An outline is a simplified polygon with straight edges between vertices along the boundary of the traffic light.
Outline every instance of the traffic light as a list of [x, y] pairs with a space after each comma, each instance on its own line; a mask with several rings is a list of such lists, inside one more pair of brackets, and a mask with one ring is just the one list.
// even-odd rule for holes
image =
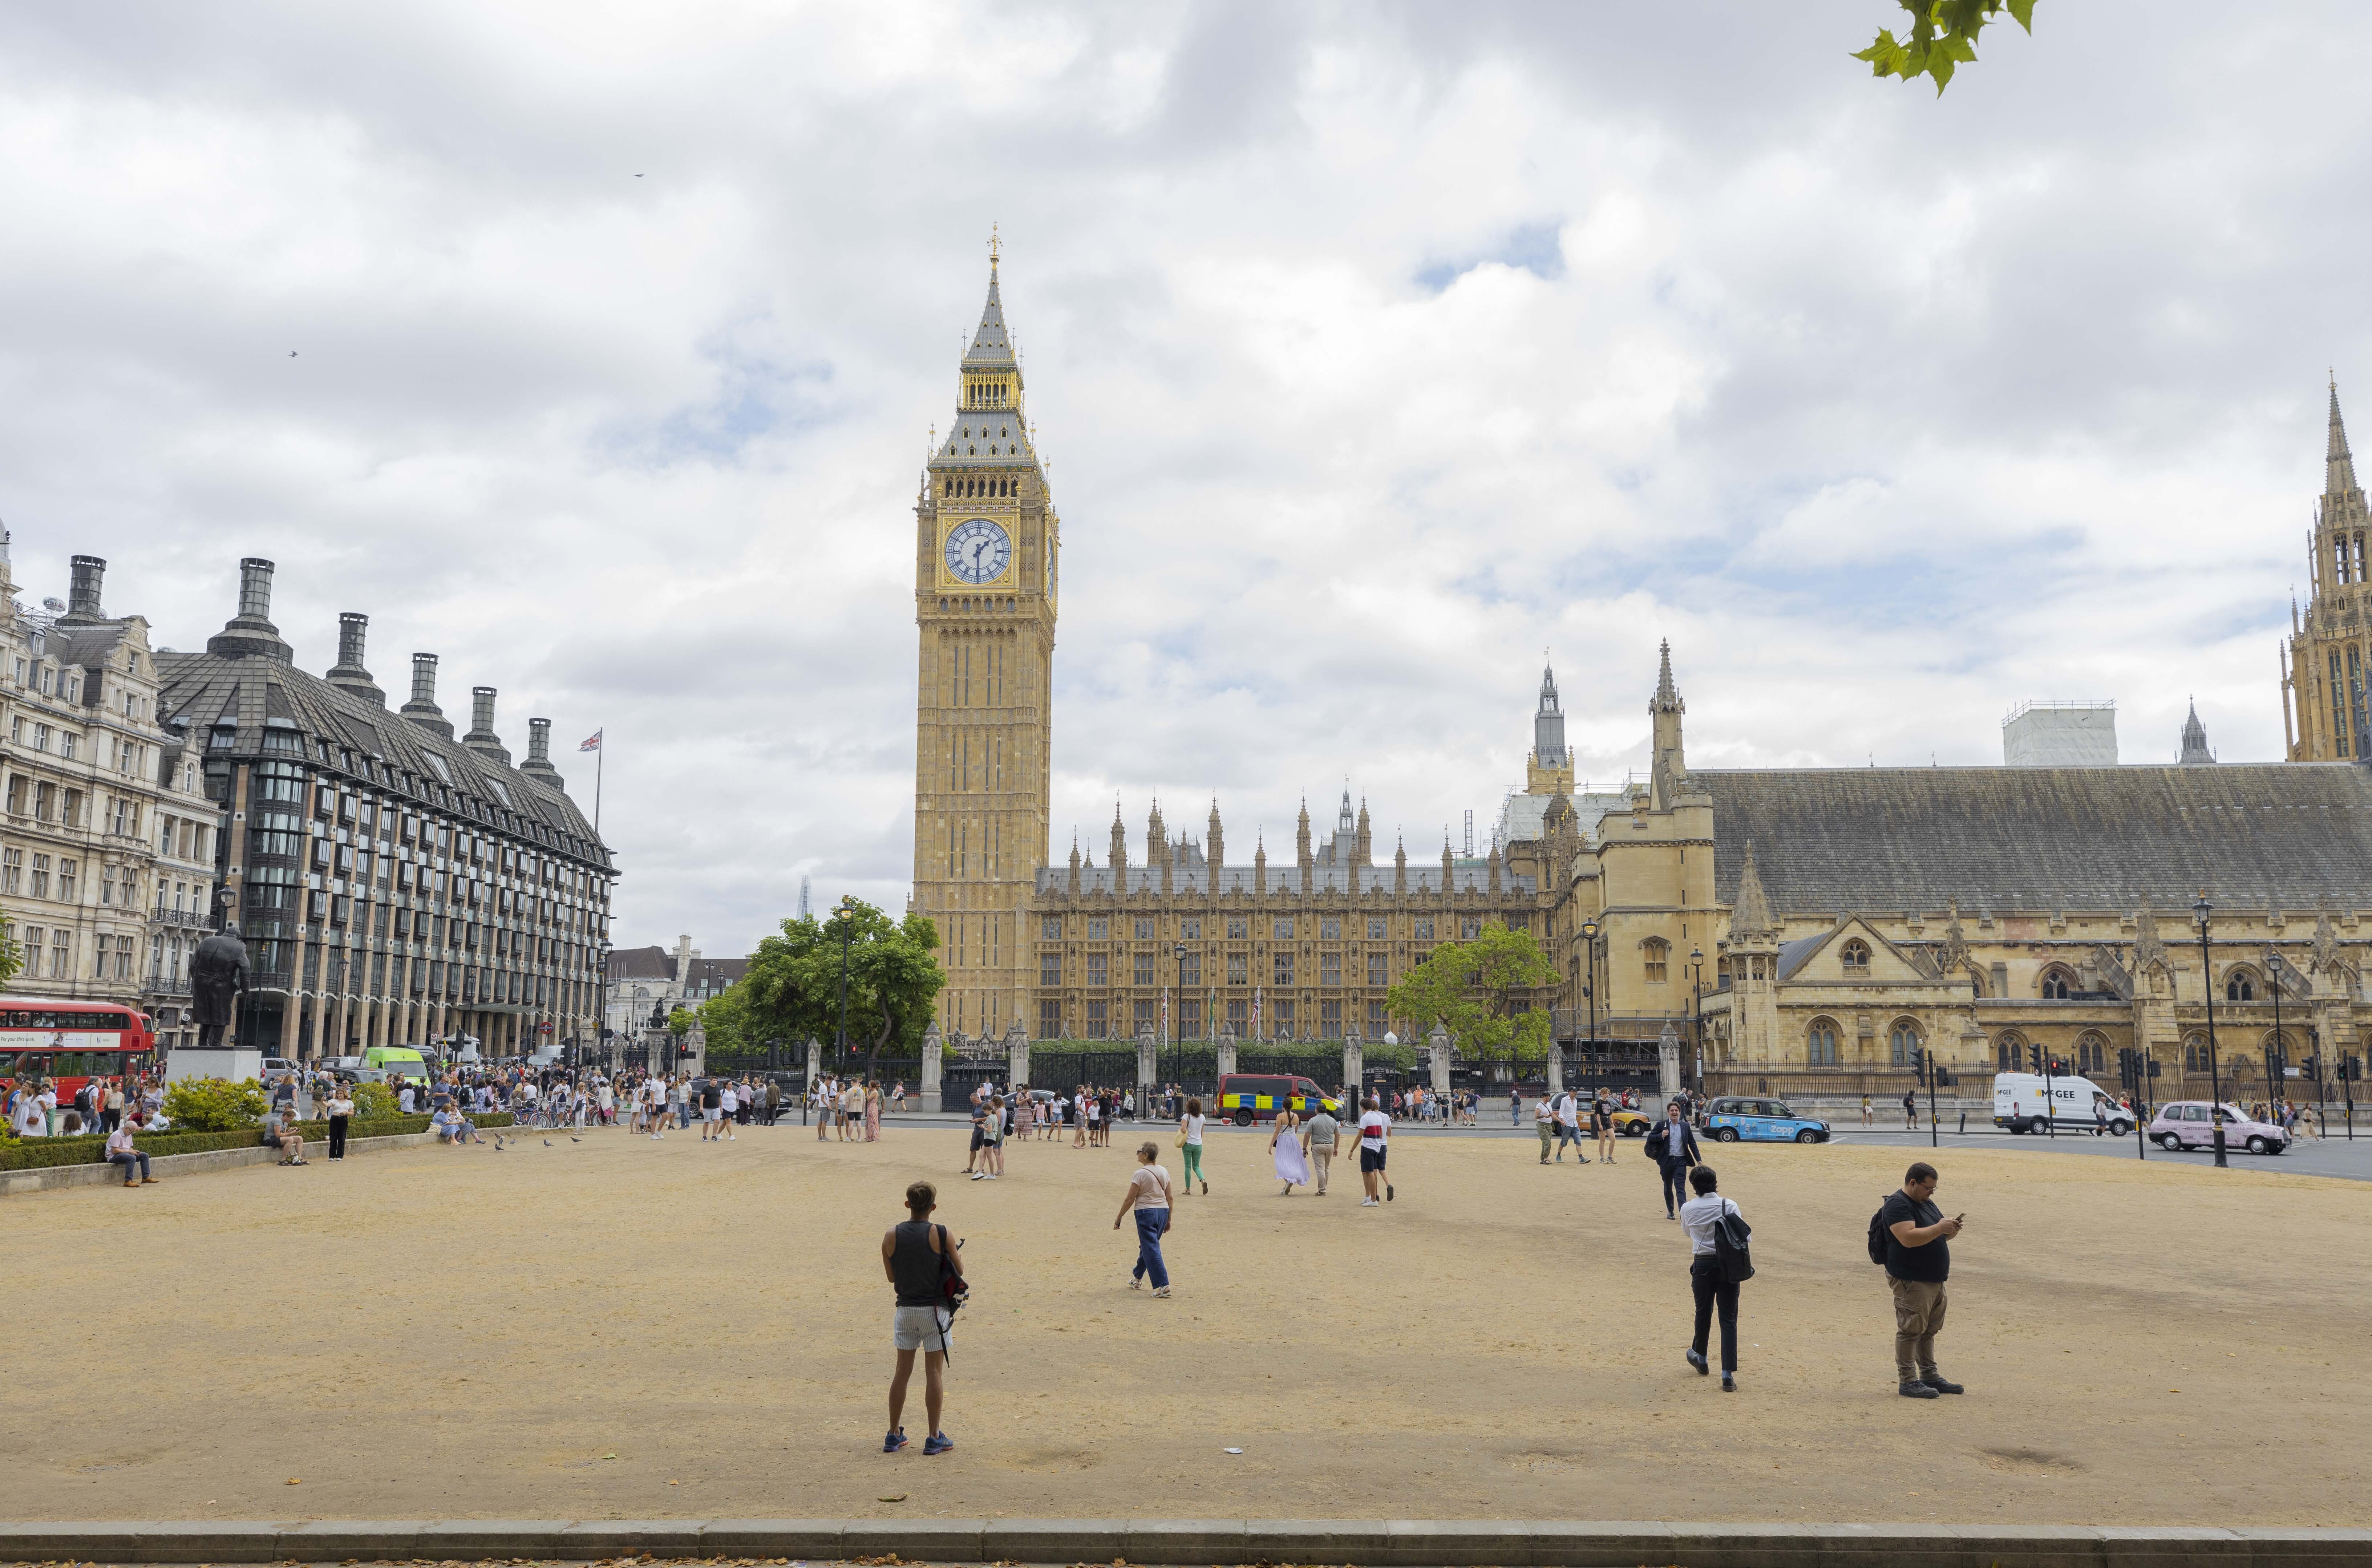
[[2319, 1056], [2310, 1053], [2300, 1062], [2301, 1075], [2308, 1081], [2320, 1082], [2321, 1074]]
[[2146, 1066], [2147, 1077], [2151, 1079], [2157, 1079], [2160, 1074], [2160, 1063], [2152, 1056], [2147, 1061]]
[[2339, 1075], [2348, 1082], [2361, 1081], [2363, 1063], [2360, 1058], [2353, 1054], [2346, 1054], [2339, 1065]]
[[1909, 1064], [1915, 1076], [1924, 1073], [1924, 1052], [1921, 1047], [1914, 1044], [1910, 1047], [1908, 1052]]
[[2039, 1043], [2033, 1043], [2029, 1046], [2030, 1069], [2035, 1074], [2040, 1074], [2043, 1069], [2042, 1050]]

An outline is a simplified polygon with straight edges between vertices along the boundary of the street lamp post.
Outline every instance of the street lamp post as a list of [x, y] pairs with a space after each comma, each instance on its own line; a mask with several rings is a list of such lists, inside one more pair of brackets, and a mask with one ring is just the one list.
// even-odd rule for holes
[[1595, 919], [1584, 921], [1580, 929], [1585, 945], [1585, 976], [1582, 993], [1588, 1004], [1589, 1014], [1588, 1035], [1585, 1041], [1585, 1060], [1594, 1055], [1596, 1045], [1597, 1014], [1595, 990], [1597, 945], [1602, 928]]
[[1692, 947], [1689, 961], [1692, 970], [1693, 1009], [1692, 1039], [1695, 1062], [1695, 1094], [1700, 1100], [1703, 1098], [1703, 1065], [1702, 1005], [1702, 970], [1704, 957], [1700, 947]]
[[853, 938], [855, 912], [852, 896], [846, 894], [833, 912], [835, 927], [843, 951], [839, 982], [839, 1004], [834, 1051], [836, 1061], [843, 1069], [845, 1065], [846, 1044], [847, 966], [851, 942]]
[[2193, 907], [2202, 956], [2203, 989], [2206, 999], [2207, 1042], [2211, 1074], [2211, 1117], [2213, 1131], [2214, 1164], [2218, 1167], [2227, 1167], [2227, 1148], [2213, 999], [2214, 989], [2209, 933], [2212, 907], [2203, 889]]
[[[1183, 961], [1187, 954], [1187, 948], [1182, 941], [1173, 945], [1173, 957], [1177, 983], [1178, 1005], [1182, 1014], [1183, 994]], [[1184, 1039], [1181, 1028], [1176, 1034], [1177, 1047], [1182, 1061]], [[1168, 1080], [1167, 1076], [1157, 1071], [1156, 1089], [1159, 1091]], [[1165, 1054], [1169, 1041], [1165, 1040]]]
[[[2282, 981], [2285, 963], [2277, 951], [2268, 950], [2267, 965], [2275, 1016], [2275, 1038], [2274, 1051], [2280, 1065], [2284, 1070], [2280, 1077], [2285, 1081], [2289, 1055], [2281, 1020]], [[2278, 1115], [2278, 1102], [2274, 1098], [2281, 1086], [2278, 1081], [2269, 1083], [2269, 1111]]]

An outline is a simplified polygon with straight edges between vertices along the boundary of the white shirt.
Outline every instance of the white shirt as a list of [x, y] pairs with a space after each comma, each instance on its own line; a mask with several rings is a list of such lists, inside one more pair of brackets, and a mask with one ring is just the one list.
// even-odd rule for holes
[[1568, 1093], [1560, 1097], [1556, 1103], [1556, 1120], [1565, 1126], [1577, 1126], [1577, 1109], [1575, 1098]]
[[134, 1135], [130, 1128], [124, 1125], [120, 1125], [107, 1139], [106, 1148], [110, 1154], [134, 1152]]
[[1715, 1250], [1714, 1236], [1715, 1222], [1726, 1213], [1736, 1213], [1736, 1205], [1716, 1193], [1693, 1197], [1682, 1204], [1680, 1213], [1680, 1220], [1692, 1241], [1693, 1255], [1713, 1254]]
[[1191, 1115], [1184, 1118], [1182, 1121], [1186, 1143], [1190, 1145], [1199, 1145], [1203, 1144], [1203, 1131], [1205, 1118], [1200, 1115]]
[[735, 1089], [728, 1086], [721, 1091], [721, 1109], [727, 1115], [737, 1113], [739, 1104], [738, 1097]]
[[1366, 1111], [1360, 1116], [1359, 1125], [1361, 1147], [1366, 1150], [1380, 1152], [1385, 1149], [1390, 1120], [1388, 1114], [1379, 1109]]

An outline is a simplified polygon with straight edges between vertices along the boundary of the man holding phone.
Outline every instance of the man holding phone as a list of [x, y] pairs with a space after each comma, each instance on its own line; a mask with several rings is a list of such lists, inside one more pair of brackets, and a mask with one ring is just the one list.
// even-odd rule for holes
[[1961, 1233], [1963, 1215], [1946, 1217], [1932, 1200], [1939, 1180], [1936, 1168], [1924, 1161], [1909, 1166], [1902, 1187], [1886, 1201], [1878, 1219], [1887, 1237], [1885, 1267], [1894, 1301], [1897, 1325], [1895, 1350], [1901, 1397], [1928, 1399], [1964, 1392], [1962, 1386], [1944, 1379], [1935, 1365], [1935, 1340], [1946, 1318], [1949, 1238]]

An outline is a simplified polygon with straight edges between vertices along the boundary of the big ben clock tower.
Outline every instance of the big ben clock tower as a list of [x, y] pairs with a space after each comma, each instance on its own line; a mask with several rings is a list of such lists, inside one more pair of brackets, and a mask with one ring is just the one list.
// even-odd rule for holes
[[1034, 949], [1022, 927], [1037, 866], [1046, 863], [1050, 818], [1051, 678], [1056, 616], [1059, 523], [1028, 425], [1022, 375], [1003, 315], [994, 238], [987, 300], [976, 332], [959, 366], [958, 406], [946, 438], [936, 442], [916, 505], [919, 656], [913, 906], [936, 923], [948, 982], [937, 1002], [942, 1028], [998, 1036], [1019, 1016], [1033, 981], [1024, 970]]

